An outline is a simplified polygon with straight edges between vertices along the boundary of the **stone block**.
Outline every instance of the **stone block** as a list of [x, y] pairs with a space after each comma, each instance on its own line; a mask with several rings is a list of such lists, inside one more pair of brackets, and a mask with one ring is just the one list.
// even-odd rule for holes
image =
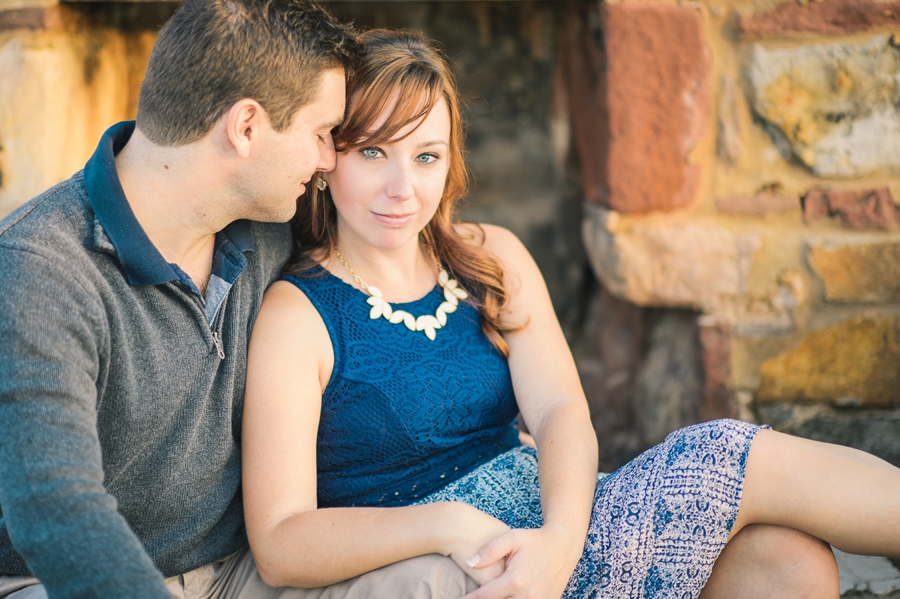
[[839, 592], [843, 596], [849, 591], [855, 591], [867, 593], [877, 596], [883, 596], [896, 591], [900, 591], [900, 572], [888, 559], [883, 557], [865, 556], [850, 554], [834, 549], [834, 553], [839, 567], [840, 575], [840, 587]]
[[814, 271], [825, 284], [825, 299], [832, 302], [853, 303], [891, 303], [900, 301], [900, 240], [894, 239], [889, 241], [846, 243], [828, 243], [812, 245], [809, 250], [809, 262]]
[[590, 303], [584, 329], [585, 346], [578, 359], [579, 372], [591, 412], [592, 423], [597, 434], [599, 449], [599, 467], [604, 471], [612, 471], [638, 455], [645, 448], [636, 419], [634, 395], [636, 373], [642, 361], [646, 335], [648, 310], [618, 298], [601, 288]]
[[760, 369], [761, 382], [757, 395], [759, 402], [801, 401], [824, 402], [844, 406], [882, 407], [900, 405], [900, 332], [900, 317], [868, 317], [862, 316], [810, 333], [794, 348], [764, 362]]
[[703, 135], [710, 96], [710, 60], [700, 11], [695, 7], [642, 3], [606, 4], [601, 5], [599, 34], [583, 27], [572, 32], [579, 37], [568, 44], [564, 59], [571, 87], [572, 112], [576, 120], [573, 132], [580, 158], [587, 199], [627, 214], [667, 211], [689, 204], [695, 197], [700, 181], [700, 167], [690, 164], [689, 153]]
[[876, 36], [864, 43], [847, 42], [819, 45], [809, 45], [786, 49], [770, 49], [755, 43], [750, 53], [746, 76], [752, 109], [762, 119], [781, 152], [790, 155], [821, 177], [860, 177], [877, 171], [900, 172], [900, 76], [900, 54], [891, 36]]
[[766, 214], [800, 209], [800, 200], [796, 197], [780, 196], [769, 192], [763, 191], [750, 196], [728, 196], [716, 199], [716, 207], [722, 213], [755, 216], [762, 216]]
[[724, 229], [696, 224], [668, 224], [660, 222], [637, 223], [621, 230], [617, 230], [618, 214], [596, 206], [589, 206], [583, 222], [583, 238], [592, 267], [604, 286], [616, 295], [642, 306], [685, 307], [708, 312], [715, 311], [725, 297], [732, 297], [742, 293], [746, 274], [759, 241], [754, 235], [738, 235]]
[[737, 414], [737, 407], [730, 389], [731, 370], [730, 366], [731, 356], [731, 327], [726, 323], [722, 323], [706, 318], [700, 318], [699, 338], [702, 349], [702, 361], [705, 378], [698, 414], [700, 422], [723, 418], [735, 418]]
[[0, 39], [0, 177], [0, 217], [79, 170], [90, 156], [104, 130], [117, 121], [134, 117], [138, 90], [156, 32], [95, 29], [73, 32], [65, 28], [61, 30], [31, 32], [21, 36], [17, 34]]
[[828, 405], [815, 404], [775, 403], [757, 405], [759, 420], [772, 426], [775, 430], [810, 439], [853, 447], [870, 453], [900, 467], [900, 408], [872, 409], [841, 408]]
[[895, 26], [900, 24], [900, 2], [882, 2], [875, 0], [829, 0], [825, 2], [797, 2], [789, 0], [771, 10], [751, 15], [740, 16], [738, 29], [743, 33], [757, 35], [776, 35], [788, 32], [810, 32], [834, 34], [841, 34], [861, 31], [880, 26]]
[[54, 29], [63, 26], [65, 8], [57, 6], [48, 7], [36, 6], [25, 7], [5, 10], [0, 7], [0, 31], [19, 29]]
[[900, 221], [900, 208], [895, 205], [889, 188], [865, 190], [832, 190], [812, 189], [802, 199], [805, 223], [810, 224], [825, 217], [838, 216], [844, 228], [860, 230], [875, 229], [887, 229]]
[[646, 348], [646, 352], [637, 374], [634, 399], [637, 424], [642, 433], [642, 439], [646, 447], [660, 443], [669, 433], [679, 428], [698, 422], [698, 398], [702, 396], [704, 380], [702, 349], [698, 333], [697, 314], [693, 311], [664, 309], [650, 311]]

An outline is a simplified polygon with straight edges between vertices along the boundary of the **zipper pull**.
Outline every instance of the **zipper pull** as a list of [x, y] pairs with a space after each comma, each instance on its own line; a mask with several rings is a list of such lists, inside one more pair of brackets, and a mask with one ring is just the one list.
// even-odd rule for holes
[[213, 331], [212, 335], [214, 340], [215, 347], [216, 347], [218, 357], [222, 360], [226, 359], [225, 358], [225, 354], [217, 331]]

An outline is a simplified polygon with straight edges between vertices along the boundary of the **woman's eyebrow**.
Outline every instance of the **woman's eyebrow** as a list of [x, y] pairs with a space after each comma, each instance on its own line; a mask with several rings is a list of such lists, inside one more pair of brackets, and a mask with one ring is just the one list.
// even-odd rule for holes
[[432, 141], [427, 141], [420, 143], [417, 147], [421, 148], [430, 146], [441, 145], [448, 146], [447, 142], [443, 140], [430, 140]]

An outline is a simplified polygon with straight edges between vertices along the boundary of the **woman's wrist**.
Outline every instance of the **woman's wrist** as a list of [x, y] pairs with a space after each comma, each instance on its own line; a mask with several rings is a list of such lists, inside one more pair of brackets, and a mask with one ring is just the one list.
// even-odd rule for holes
[[575, 526], [550, 523], [546, 523], [540, 529], [547, 535], [548, 541], [555, 546], [554, 550], [559, 551], [568, 558], [576, 563], [583, 553], [587, 529], [582, 530]]
[[465, 532], [468, 528], [467, 523], [470, 517], [469, 511], [474, 509], [466, 504], [459, 502], [439, 502], [432, 504], [437, 512], [434, 529], [436, 536], [436, 552], [448, 557], [465, 539]]

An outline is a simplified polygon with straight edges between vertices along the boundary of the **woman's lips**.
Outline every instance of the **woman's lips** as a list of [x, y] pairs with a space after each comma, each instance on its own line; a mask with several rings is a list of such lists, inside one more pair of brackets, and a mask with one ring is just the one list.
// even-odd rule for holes
[[375, 219], [382, 224], [391, 227], [401, 227], [410, 223], [414, 216], [414, 213], [397, 215], [388, 214], [372, 213]]

